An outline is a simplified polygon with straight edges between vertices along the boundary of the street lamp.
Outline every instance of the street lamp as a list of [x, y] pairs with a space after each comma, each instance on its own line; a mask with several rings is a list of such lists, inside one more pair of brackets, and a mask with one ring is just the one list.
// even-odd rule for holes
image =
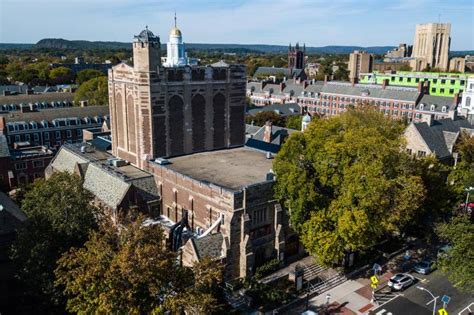
[[464, 209], [467, 213], [468, 208], [469, 196], [471, 191], [474, 191], [474, 187], [469, 187], [464, 189], [467, 193], [465, 205], [465, 209]]
[[425, 305], [427, 305], [434, 301], [433, 314], [434, 315], [436, 315], [436, 308], [437, 298], [439, 297], [436, 297], [427, 289], [423, 287], [419, 286], [416, 287], [416, 288], [422, 291], [424, 291], [431, 295], [431, 297], [434, 299], [430, 301]]

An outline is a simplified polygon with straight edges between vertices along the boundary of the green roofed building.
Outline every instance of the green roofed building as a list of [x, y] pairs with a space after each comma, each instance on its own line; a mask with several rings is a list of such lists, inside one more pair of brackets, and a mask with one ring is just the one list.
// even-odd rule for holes
[[388, 84], [394, 86], [417, 87], [420, 82], [429, 81], [429, 95], [453, 97], [456, 93], [460, 93], [465, 90], [467, 79], [470, 76], [466, 74], [448, 73], [414, 72], [404, 71], [399, 71], [395, 73], [383, 73], [377, 72], [360, 74], [359, 82], [369, 84], [371, 83], [382, 84], [384, 80], [388, 79]]

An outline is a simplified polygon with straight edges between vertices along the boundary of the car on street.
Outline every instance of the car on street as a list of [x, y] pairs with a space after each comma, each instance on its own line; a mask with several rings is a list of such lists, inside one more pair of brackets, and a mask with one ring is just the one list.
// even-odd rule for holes
[[393, 290], [399, 291], [404, 289], [410, 286], [415, 282], [415, 278], [412, 275], [404, 273], [397, 273], [399, 274], [395, 274], [393, 277], [392, 276], [388, 282], [388, 286]]
[[430, 273], [435, 269], [434, 262], [435, 261], [428, 260], [424, 260], [414, 265], [413, 270], [414, 268], [414, 271], [420, 274], [426, 275]]

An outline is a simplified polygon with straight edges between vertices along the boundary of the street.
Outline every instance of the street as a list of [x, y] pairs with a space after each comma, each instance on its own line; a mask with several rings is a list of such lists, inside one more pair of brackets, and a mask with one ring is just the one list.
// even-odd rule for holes
[[[406, 290], [399, 292], [397, 297], [395, 297], [379, 307], [371, 311], [369, 314], [374, 315], [406, 315], [425, 315], [433, 314], [433, 303], [425, 305], [433, 299], [428, 292], [418, 289], [417, 286], [423, 287], [431, 292], [437, 298], [436, 313], [438, 315], [438, 310], [444, 306], [441, 300], [444, 294], [451, 298], [445, 309], [447, 310], [448, 314], [465, 315], [469, 315], [468, 306], [474, 302], [474, 294], [462, 293], [455, 289], [445, 276], [437, 270], [428, 275], [422, 275], [415, 273], [410, 273], [417, 278], [417, 282]], [[471, 310], [474, 311], [474, 304]]]

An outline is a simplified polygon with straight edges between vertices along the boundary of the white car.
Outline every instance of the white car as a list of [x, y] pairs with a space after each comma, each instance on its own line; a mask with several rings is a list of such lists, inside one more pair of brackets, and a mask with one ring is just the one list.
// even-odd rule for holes
[[402, 290], [408, 287], [414, 283], [416, 279], [412, 276], [408, 274], [402, 273], [398, 273], [400, 274], [395, 274], [388, 282], [388, 286], [394, 290], [398, 290], [396, 291]]

